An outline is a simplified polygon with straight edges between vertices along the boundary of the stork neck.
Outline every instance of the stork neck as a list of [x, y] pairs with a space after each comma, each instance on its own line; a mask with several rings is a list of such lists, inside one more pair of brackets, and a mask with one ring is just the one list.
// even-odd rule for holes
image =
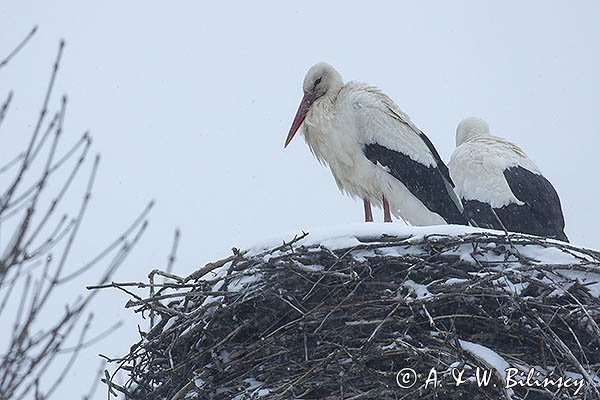
[[331, 87], [326, 93], [315, 101], [315, 105], [327, 108], [331, 108], [335, 104], [338, 97], [344, 85], [337, 86]]

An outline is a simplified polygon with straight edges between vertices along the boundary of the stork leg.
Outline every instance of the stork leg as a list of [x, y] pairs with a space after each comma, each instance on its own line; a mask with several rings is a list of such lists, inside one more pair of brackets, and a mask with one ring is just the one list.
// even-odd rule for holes
[[384, 222], [392, 222], [392, 221], [389, 204], [385, 196], [383, 196], [383, 202], [384, 218]]
[[373, 222], [373, 218], [371, 206], [371, 205], [369, 201], [370, 200], [364, 199], [364, 206], [365, 222]]

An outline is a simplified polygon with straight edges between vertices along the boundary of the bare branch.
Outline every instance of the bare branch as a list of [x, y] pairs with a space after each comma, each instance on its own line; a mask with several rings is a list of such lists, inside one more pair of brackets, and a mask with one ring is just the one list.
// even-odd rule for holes
[[151, 201], [126, 230], [114, 241], [110, 244], [96, 256], [91, 260], [79, 268], [69, 274], [64, 276], [56, 282], [60, 284], [64, 283], [77, 277], [86, 272], [101, 260], [103, 259], [118, 246], [126, 242], [127, 237], [129, 237], [134, 230], [140, 226], [147, 217], [154, 205], [154, 201]]
[[[2, 245], [0, 257], [0, 325], [6, 328], [7, 338], [6, 349], [0, 349], [0, 399], [27, 399], [48, 400], [65, 381], [82, 351], [106, 337], [118, 327], [118, 323], [92, 338], [87, 338], [93, 318], [87, 311], [97, 292], [86, 292], [67, 302], [63, 311], [57, 313], [52, 304], [52, 298], [61, 296], [66, 289], [65, 283], [100, 267], [100, 277], [96, 280], [99, 286], [111, 280], [113, 275], [131, 253], [148, 227], [147, 217], [152, 206], [152, 201], [122, 234], [88, 262], [73, 271], [69, 257], [79, 241], [80, 228], [89, 205], [100, 157], [95, 156], [79, 208], [74, 216], [63, 210], [63, 203], [86, 161], [92, 141], [87, 132], [60, 157], [57, 153], [63, 134], [67, 100], [63, 95], [60, 107], [50, 120], [46, 120], [64, 46], [61, 41], [35, 127], [25, 149], [12, 160], [0, 168], [0, 174], [12, 171], [15, 177], [7, 177], [8, 184], [0, 196], [0, 223], [7, 238]], [[6, 115], [13, 98], [12, 92], [0, 107], [0, 125]], [[30, 38], [26, 38], [7, 58], [4, 63], [12, 58]], [[56, 182], [57, 171], [62, 170], [66, 178], [65, 182]], [[49, 188], [58, 190], [54, 197], [46, 196]], [[74, 345], [67, 344], [78, 332], [79, 336]], [[47, 371], [57, 371], [50, 382]], [[69, 354], [68, 360], [60, 359], [59, 354]], [[12, 321], [5, 320], [9, 315]]]
[[173, 267], [176, 260], [176, 255], [179, 242], [180, 238], [180, 230], [176, 228], [175, 232], [172, 246], [170, 254], [168, 258], [168, 262], [167, 266], [166, 271], [169, 275], [172, 271]]
[[1, 126], [3, 122], [13, 97], [13, 93], [14, 92], [10, 91], [6, 99], [0, 108], [0, 126]]
[[24, 154], [22, 153], [18, 155], [13, 159], [0, 168], [0, 174], [4, 173], [5, 172], [15, 165], [24, 158]]
[[16, 189], [30, 165], [31, 161], [30, 156], [47, 112], [49, 100], [52, 93], [64, 47], [64, 41], [61, 41], [52, 71], [50, 81], [44, 99], [42, 108], [29, 144], [25, 153], [21, 167], [16, 177], [5, 193], [0, 198], [0, 214], [4, 211], [9, 203]]
[[[83, 148], [75, 166], [71, 172], [68, 179], [64, 184], [58, 197], [59, 200], [65, 193], [70, 185], [71, 182], [86, 159], [87, 154], [91, 146], [91, 140], [87, 131], [72, 147], [69, 151], [60, 158], [48, 171], [48, 177], [61, 168], [75, 153], [82, 145]], [[3, 216], [0, 211], [0, 222], [6, 221], [12, 216], [20, 211], [18, 207], [26, 207], [31, 196], [34, 195], [40, 184], [41, 177], [40, 179], [26, 189], [21, 192], [11, 203], [6, 205], [6, 210], [10, 209], [10, 212], [6, 212]]]
[[27, 43], [34, 35], [36, 32], [38, 27], [34, 26], [27, 36], [18, 44], [16, 48], [11, 51], [4, 59], [0, 61], [0, 69], [7, 65], [10, 61]]

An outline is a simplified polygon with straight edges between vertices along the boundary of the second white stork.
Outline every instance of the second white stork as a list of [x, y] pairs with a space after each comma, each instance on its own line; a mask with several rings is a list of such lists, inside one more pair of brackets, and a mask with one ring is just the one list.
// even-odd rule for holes
[[339, 73], [330, 64], [318, 63], [309, 70], [303, 82], [303, 97], [285, 142], [286, 148], [301, 125], [308, 146], [319, 162], [329, 166], [338, 187], [344, 193], [363, 200], [366, 222], [372, 221], [371, 204], [384, 207], [384, 222], [391, 222], [391, 214], [413, 225], [466, 224], [466, 220], [462, 214], [462, 205], [454, 191], [449, 171], [431, 142], [424, 133], [417, 128], [389, 97], [373, 86], [357, 82], [344, 83]]
[[464, 205], [465, 216], [481, 227], [525, 233], [568, 241], [564, 231], [565, 223], [558, 194], [550, 182], [543, 176], [538, 168], [521, 148], [505, 139], [490, 134], [489, 125], [479, 118], [471, 117], [465, 119], [458, 125], [456, 133], [456, 149], [453, 153], [449, 162], [450, 174], [456, 185], [456, 190]]

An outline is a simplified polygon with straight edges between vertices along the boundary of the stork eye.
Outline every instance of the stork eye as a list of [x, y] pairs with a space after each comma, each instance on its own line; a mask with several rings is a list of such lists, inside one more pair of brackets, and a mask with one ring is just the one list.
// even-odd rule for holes
[[315, 87], [320, 83], [321, 83], [322, 78], [321, 77], [316, 80], [315, 81], [314, 85]]

